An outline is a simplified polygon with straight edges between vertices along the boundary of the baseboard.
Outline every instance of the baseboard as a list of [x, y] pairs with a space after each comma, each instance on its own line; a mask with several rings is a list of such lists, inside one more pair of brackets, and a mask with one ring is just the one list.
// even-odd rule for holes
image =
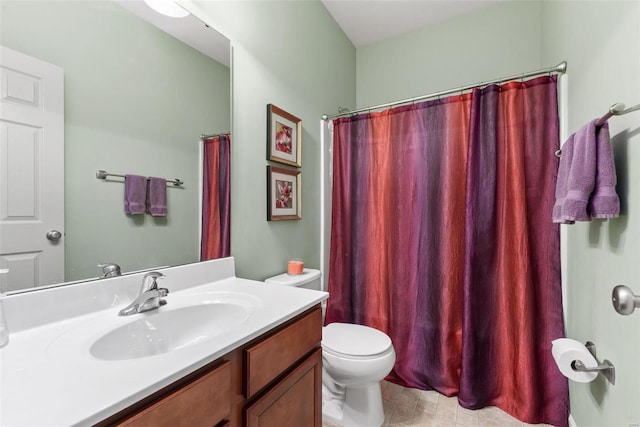
[[572, 415], [570, 414], [568, 419], [569, 427], [577, 427], [577, 425]]

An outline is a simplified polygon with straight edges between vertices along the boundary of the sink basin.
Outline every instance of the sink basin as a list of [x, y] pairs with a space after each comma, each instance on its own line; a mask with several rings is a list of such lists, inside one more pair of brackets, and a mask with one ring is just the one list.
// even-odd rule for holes
[[118, 309], [113, 309], [65, 332], [55, 340], [49, 348], [49, 354], [61, 356], [78, 351], [99, 360], [112, 361], [130, 360], [164, 354], [200, 344], [230, 332], [239, 327], [254, 313], [261, 301], [253, 295], [236, 292], [209, 292], [200, 294], [169, 294], [166, 305], [154, 310], [128, 316], [117, 316]]
[[233, 328], [237, 323], [245, 320], [250, 314], [249, 308], [239, 304], [224, 302], [218, 302], [184, 307], [166, 311], [158, 310], [140, 319], [124, 325], [106, 334], [96, 341], [90, 348], [90, 354], [99, 359], [108, 360], [116, 360], [131, 359], [151, 356], [176, 350], [208, 340]]

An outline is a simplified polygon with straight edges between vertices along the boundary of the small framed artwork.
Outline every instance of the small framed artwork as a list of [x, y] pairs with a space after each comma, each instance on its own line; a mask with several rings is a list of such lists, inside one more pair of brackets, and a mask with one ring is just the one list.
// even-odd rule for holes
[[297, 167], [301, 167], [301, 146], [302, 120], [271, 104], [267, 104], [267, 160], [281, 163]]
[[301, 171], [282, 168], [267, 165], [267, 221], [302, 219], [301, 208]]

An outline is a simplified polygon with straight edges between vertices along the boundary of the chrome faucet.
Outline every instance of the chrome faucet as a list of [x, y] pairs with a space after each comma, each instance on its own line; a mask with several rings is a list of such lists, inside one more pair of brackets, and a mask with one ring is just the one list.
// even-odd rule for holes
[[165, 276], [161, 273], [156, 271], [153, 271], [146, 274], [143, 278], [138, 297], [130, 304], [119, 312], [119, 316], [124, 316], [139, 313], [158, 308], [167, 303], [166, 300], [160, 298], [167, 296], [169, 292], [169, 290], [165, 288], [158, 288], [157, 281]]
[[102, 268], [103, 272], [103, 275], [99, 278], [107, 278], [119, 276], [121, 275], [121, 271], [120, 266], [114, 263], [101, 263], [103, 264], [98, 264], [98, 267]]

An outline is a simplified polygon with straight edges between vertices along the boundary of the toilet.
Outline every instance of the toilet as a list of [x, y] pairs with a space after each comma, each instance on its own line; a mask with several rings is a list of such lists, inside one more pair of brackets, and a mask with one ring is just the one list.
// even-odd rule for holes
[[[343, 323], [332, 323], [322, 328], [323, 383], [322, 397], [323, 407], [323, 419], [347, 427], [380, 427], [384, 420], [380, 383], [389, 373], [393, 367], [396, 356], [391, 340], [385, 333], [367, 326]], [[265, 280], [266, 283], [317, 290], [321, 290], [321, 274], [319, 270], [305, 268], [302, 274], [296, 275], [282, 274]]]

